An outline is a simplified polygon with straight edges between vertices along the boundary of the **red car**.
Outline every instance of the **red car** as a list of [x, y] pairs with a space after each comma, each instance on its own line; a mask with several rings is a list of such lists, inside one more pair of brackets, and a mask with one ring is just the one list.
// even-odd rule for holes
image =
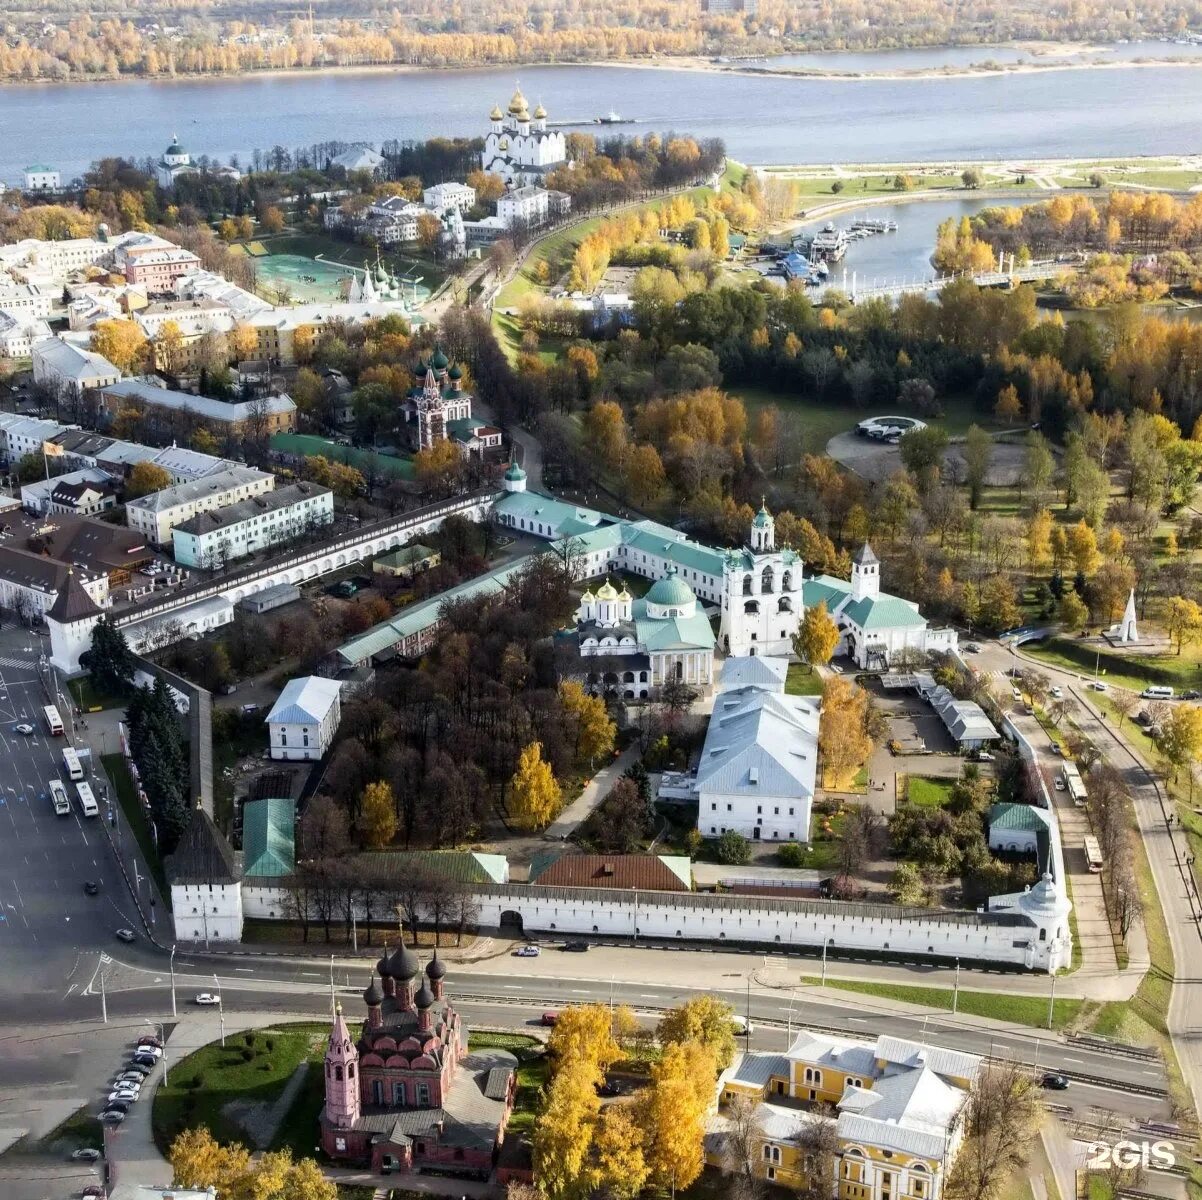
[[541, 1022], [544, 1026], [552, 1027], [557, 1023], [558, 1017], [558, 1013], [549, 1011], [542, 1013]]

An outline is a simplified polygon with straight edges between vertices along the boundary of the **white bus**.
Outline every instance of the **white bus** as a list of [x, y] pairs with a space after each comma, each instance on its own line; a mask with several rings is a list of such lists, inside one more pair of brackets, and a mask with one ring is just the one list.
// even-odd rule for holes
[[59, 816], [65, 816], [70, 814], [70, 806], [66, 790], [61, 781], [57, 779], [51, 779], [49, 783], [50, 795], [54, 813]]
[[1062, 765], [1061, 774], [1068, 794], [1075, 806], [1080, 807], [1084, 806], [1087, 800], [1087, 792], [1078, 768], [1074, 763], [1067, 762]]
[[1084, 851], [1090, 873], [1101, 873], [1103, 869], [1103, 859], [1099, 844], [1095, 836], [1087, 835], [1084, 839]]
[[84, 771], [78, 755], [74, 748], [67, 746], [62, 750], [62, 757], [65, 771], [69, 779], [74, 783], [84, 779]]
[[53, 736], [62, 736], [64, 732], [63, 724], [57, 708], [51, 705], [43, 707], [44, 716], [49, 732]]
[[99, 808], [89, 784], [85, 782], [79, 782], [76, 787], [79, 803], [83, 816], [88, 817], [96, 817], [99, 813]]

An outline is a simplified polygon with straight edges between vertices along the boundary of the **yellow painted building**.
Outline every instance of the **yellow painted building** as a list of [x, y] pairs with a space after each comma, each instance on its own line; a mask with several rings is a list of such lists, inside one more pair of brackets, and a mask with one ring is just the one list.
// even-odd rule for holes
[[812, 1164], [805, 1148], [807, 1126], [826, 1124], [834, 1126], [834, 1181], [837, 1200], [940, 1200], [944, 1180], [962, 1140], [969, 1096], [982, 1062], [977, 1056], [882, 1036], [874, 1044], [804, 1031], [784, 1054], [747, 1052], [718, 1079], [719, 1108], [707, 1137], [707, 1161], [716, 1166], [728, 1166], [733, 1104], [740, 1098], [754, 1105], [751, 1116], [755, 1127], [752, 1152], [756, 1173], [768, 1182], [797, 1187], [807, 1184]]

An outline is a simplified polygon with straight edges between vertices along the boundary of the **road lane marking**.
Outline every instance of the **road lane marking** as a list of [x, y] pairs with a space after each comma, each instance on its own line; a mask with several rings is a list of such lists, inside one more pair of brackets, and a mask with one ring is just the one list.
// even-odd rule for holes
[[235, 968], [234, 971], [241, 973], [254, 973], [253, 969], [249, 968]]

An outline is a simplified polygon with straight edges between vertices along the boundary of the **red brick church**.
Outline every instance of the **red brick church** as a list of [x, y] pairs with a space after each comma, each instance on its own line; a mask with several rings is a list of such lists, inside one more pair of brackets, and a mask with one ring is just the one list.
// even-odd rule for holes
[[358, 1038], [354, 1040], [339, 1004], [334, 1018], [325, 1059], [325, 1103], [320, 1119], [322, 1148], [331, 1158], [381, 1171], [409, 1171], [429, 1167], [486, 1179], [493, 1169], [511, 1111], [516, 1084], [516, 1059], [503, 1049], [468, 1052], [468, 1035], [457, 1012], [444, 996], [445, 965], [435, 955], [422, 972], [416, 953], [403, 945], [390, 957], [386, 951], [362, 996], [368, 1011]]

